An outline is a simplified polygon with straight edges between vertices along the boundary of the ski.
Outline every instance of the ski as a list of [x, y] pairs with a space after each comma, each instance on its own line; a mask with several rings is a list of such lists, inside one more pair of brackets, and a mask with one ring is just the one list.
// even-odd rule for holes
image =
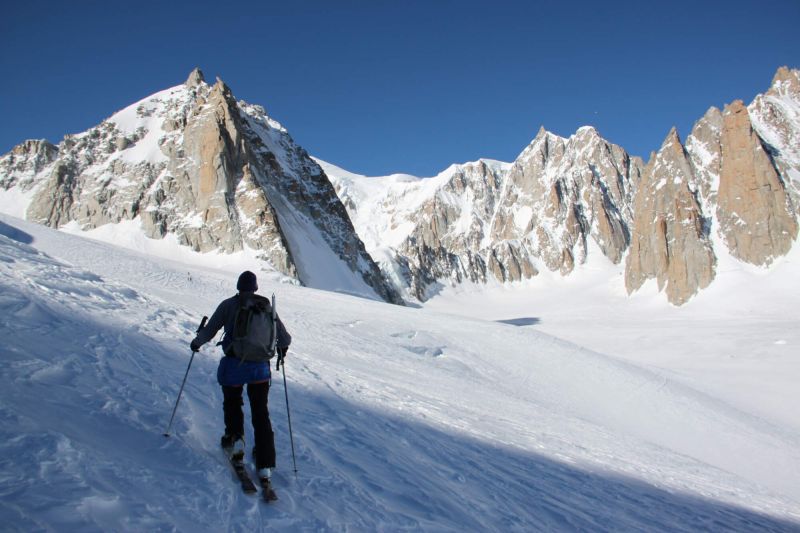
[[257, 492], [257, 487], [250, 477], [247, 471], [242, 457], [237, 458], [226, 454], [227, 457], [241, 485], [242, 490], [247, 494], [251, 494]]
[[[271, 479], [268, 477], [263, 477], [259, 476], [259, 481], [262, 488], [262, 497], [266, 502], [270, 502], [278, 500], [278, 497], [271, 484]], [[257, 463], [256, 456], [255, 447], [253, 450], [253, 461]]]
[[278, 500], [278, 496], [271, 486], [271, 482], [269, 478], [260, 478], [260, 482], [262, 489], [262, 496], [265, 501], [270, 502]]

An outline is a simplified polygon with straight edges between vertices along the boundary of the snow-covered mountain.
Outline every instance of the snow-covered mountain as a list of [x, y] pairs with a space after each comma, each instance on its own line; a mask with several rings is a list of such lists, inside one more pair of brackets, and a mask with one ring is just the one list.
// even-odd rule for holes
[[427, 289], [439, 279], [452, 279], [459, 281], [485, 282], [487, 274], [487, 262], [475, 253], [489, 234], [494, 199], [499, 185], [509, 168], [507, 164], [489, 160], [459, 165], [453, 165], [435, 177], [423, 179], [401, 174], [376, 178], [355, 175], [323, 161], [317, 160], [331, 178], [369, 252], [396, 285], [410, 292], [409, 296], [424, 299]]
[[512, 163], [484, 160], [451, 166], [432, 179], [405, 175], [365, 178], [312, 158], [260, 107], [235, 100], [225, 83], [207, 84], [197, 69], [184, 84], [156, 94], [126, 108], [85, 133], [66, 137], [57, 147], [45, 141], [25, 141], [0, 159], [0, 211], [56, 227], [90, 232], [98, 238], [115, 239], [120, 225], [135, 224], [149, 239], [174, 239], [196, 251], [253, 255], [263, 260], [263, 266], [308, 285], [400, 303], [402, 298], [425, 302], [445, 287], [474, 284], [516, 286], [546, 271], [568, 276], [594, 252], [620, 268], [628, 295], [654, 283], [672, 304], [683, 305], [718, 279], [721, 256], [766, 269], [788, 253], [797, 239], [800, 202], [800, 70], [778, 69], [770, 89], [747, 106], [738, 100], [721, 110], [712, 107], [696, 124], [684, 145], [673, 128], [647, 165], [585, 126], [566, 139], [543, 129]]
[[76, 227], [84, 231], [129, 221], [141, 226], [142, 233], [152, 239], [172, 238], [196, 251], [252, 254], [263, 260], [262, 268], [276, 271], [312, 287], [348, 292], [399, 303], [401, 299], [366, 252], [325, 173], [274, 119], [270, 118], [262, 107], [237, 100], [221, 80], [209, 86], [197, 68], [183, 84], [154, 94], [118, 112], [84, 133], [66, 136], [58, 146], [45, 141], [25, 141], [0, 159], [0, 210], [54, 227]]
[[595, 242], [614, 263], [620, 262], [629, 241], [630, 207], [632, 194], [643, 167], [639, 159], [630, 157], [623, 149], [602, 139], [593, 128], [585, 127], [567, 140], [543, 129], [512, 164], [485, 160], [450, 167], [436, 177], [422, 180], [411, 177], [370, 178], [357, 176], [318, 160], [332, 180], [368, 250], [389, 275], [410, 297], [423, 300], [437, 291], [439, 283], [484, 283], [488, 281], [513, 282], [531, 278], [544, 268], [567, 274], [587, 257], [589, 241]]
[[684, 145], [673, 128], [647, 165], [601, 137], [592, 127], [583, 127], [567, 139], [542, 130], [512, 163], [480, 162], [452, 166], [438, 176], [423, 180], [409, 176], [361, 177], [318, 160], [332, 180], [369, 252], [406, 296], [425, 301], [443, 286], [465, 283], [504, 283], [530, 279], [545, 270], [569, 275], [594, 249], [613, 265], [624, 264], [625, 284], [629, 293], [639, 290], [648, 280], [654, 280], [672, 304], [683, 304], [715, 280], [717, 258], [728, 254], [745, 263], [766, 267], [790, 250], [797, 238], [800, 212], [800, 70], [779, 69], [769, 90], [746, 107], [738, 100], [721, 111], [712, 107], [695, 126]]
[[[170, 439], [162, 437], [190, 357], [188, 343], [200, 318], [233, 292], [237, 273], [258, 261], [244, 257], [222, 269], [153, 257], [2, 215], [0, 219], [0, 376], [0, 521], [10, 531], [55, 530], [327, 531], [332, 530], [539, 531], [543, 530], [790, 531], [800, 529], [800, 424], [796, 409], [797, 357], [772, 355], [767, 366], [749, 344], [755, 337], [779, 334], [788, 351], [799, 341], [796, 318], [774, 330], [770, 312], [785, 316], [794, 304], [790, 295], [772, 300], [778, 308], [754, 305], [752, 315], [709, 313], [698, 321], [683, 308], [633, 314], [614, 328], [601, 328], [610, 347], [628, 333], [641, 340], [673, 328], [675, 357], [696, 341], [721, 349], [685, 355], [695, 370], [666, 357], [656, 365], [600, 353], [543, 333], [522, 319], [501, 323], [397, 306], [261, 279], [261, 292], [277, 292], [280, 314], [294, 336], [286, 370], [299, 473], [293, 477], [282, 379], [274, 379], [270, 405], [279, 450], [275, 484], [281, 500], [270, 506], [241, 492], [217, 445], [222, 428], [221, 393], [214, 377], [219, 354], [208, 346], [194, 358]], [[748, 324], [747, 342], [729, 338], [708, 315]], [[607, 303], [588, 297], [582, 311], [599, 318], [609, 314]], [[766, 407], [762, 401], [787, 382], [787, 401]], [[797, 290], [797, 278], [782, 269], [779, 289]], [[718, 360], [726, 373], [710, 373], [708, 364]], [[541, 316], [543, 324], [559, 320], [549, 313]]]

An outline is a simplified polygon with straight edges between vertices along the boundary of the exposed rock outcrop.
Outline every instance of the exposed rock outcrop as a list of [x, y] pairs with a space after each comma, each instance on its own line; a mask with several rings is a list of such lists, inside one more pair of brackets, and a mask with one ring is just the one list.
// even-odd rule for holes
[[[455, 166], [434, 178], [402, 180], [384, 178], [386, 187], [376, 196], [353, 192], [352, 178], [339, 177], [337, 187], [354, 220], [360, 221], [360, 227], [373, 255], [386, 258], [380, 262], [387, 274], [411, 296], [424, 301], [439, 283], [515, 282], [535, 277], [543, 267], [566, 274], [586, 259], [591, 241], [614, 263], [620, 263], [628, 246], [631, 198], [643, 166], [639, 158], [632, 158], [620, 148], [603, 140], [593, 128], [583, 128], [567, 140], [543, 129], [512, 165], [483, 161]], [[373, 238], [375, 234], [392, 235], [391, 239]], [[360, 210], [371, 210], [368, 217]], [[372, 206], [382, 206], [378, 212]]]
[[639, 289], [647, 279], [656, 278], [660, 290], [664, 289], [670, 302], [677, 305], [683, 304], [699, 290], [709, 285], [713, 278], [716, 260], [708, 234], [710, 225], [704, 218], [696, 194], [695, 178], [687, 155], [674, 127], [668, 135], [659, 151], [650, 161], [647, 166], [633, 202], [632, 241], [626, 264], [626, 286], [629, 293]]
[[45, 140], [27, 140], [13, 148], [11, 152], [0, 159], [0, 189], [7, 190], [13, 187], [19, 187], [24, 191], [28, 191], [34, 186], [37, 175], [43, 171], [55, 161], [58, 155], [58, 147]]
[[793, 204], [795, 215], [800, 217], [800, 70], [781, 67], [776, 73], [771, 87], [766, 93], [757, 96], [747, 108], [752, 125], [762, 142], [778, 172], [782, 183], [789, 194]]
[[[219, 251], [228, 253], [248, 249], [257, 250], [259, 257], [279, 272], [310, 284], [337, 271], [336, 287], [321, 287], [364, 294], [370, 291], [389, 302], [403, 302], [366, 251], [326, 175], [301, 147], [297, 146], [282, 126], [267, 116], [263, 108], [236, 100], [227, 86], [219, 79], [212, 87], [205, 83], [201, 70], [194, 69], [185, 84], [163, 91], [125, 109], [83, 134], [66, 137], [58, 148], [43, 141], [27, 141], [0, 159], [0, 183], [6, 189], [19, 186], [29, 200], [26, 218], [55, 227], [74, 221], [85, 229], [138, 218], [146, 235], [154, 239], [174, 234], [180, 242], [199, 252]], [[307, 258], [313, 245], [317, 261]]]
[[184, 84], [188, 87], [196, 87], [205, 82], [205, 79], [203, 74], [199, 67], [193, 70], [190, 74]]
[[[747, 109], [738, 101], [721, 111], [713, 106], [695, 125], [684, 146], [673, 129], [657, 154], [652, 155], [646, 169], [640, 160], [602, 139], [593, 128], [583, 127], [566, 140], [543, 129], [511, 165], [496, 172], [487, 188], [485, 173], [464, 172], [446, 183], [436, 177], [425, 187], [414, 181], [389, 183], [383, 193], [358, 194], [356, 183], [340, 188], [361, 235], [369, 235], [370, 251], [383, 258], [381, 264], [394, 281], [413, 296], [424, 300], [439, 283], [484, 282], [514, 282], [531, 278], [544, 269], [568, 275], [596, 248], [613, 264], [625, 260], [625, 280], [629, 293], [637, 290], [648, 280], [653, 278], [672, 304], [681, 305], [714, 280], [718, 261], [714, 246], [724, 246], [736, 259], [763, 266], [789, 251], [797, 238], [800, 209], [800, 72], [781, 67], [769, 91], [756, 97]], [[364, 204], [382, 205], [390, 215], [386, 220], [376, 211], [363, 218]]]
[[[197, 251], [254, 249], [278, 271], [306, 282], [322, 275], [307, 258], [321, 249], [382, 298], [399, 302], [399, 292], [424, 301], [443, 284], [520, 282], [547, 270], [568, 275], [596, 252], [613, 264], [625, 264], [625, 284], [630, 294], [652, 279], [673, 304], [682, 305], [714, 280], [722, 246], [736, 259], [765, 267], [789, 251], [797, 239], [800, 210], [800, 70], [779, 68], [769, 90], [746, 107], [740, 100], [720, 110], [712, 106], [695, 125], [683, 146], [674, 128], [647, 166], [585, 126], [567, 139], [542, 130], [512, 164], [486, 160], [451, 167], [436, 177], [423, 179], [402, 175], [366, 179], [334, 168], [336, 191], [325, 173], [261, 107], [237, 101], [223, 82], [209, 86], [196, 68], [183, 84], [138, 102], [83, 134], [66, 137], [57, 147], [44, 141], [27, 141], [0, 159], [0, 191], [15, 189], [27, 202], [27, 218], [54, 226], [76, 221], [83, 228], [138, 218], [146, 235], [157, 239], [171, 234]], [[362, 239], [354, 235], [353, 220]]]
[[[624, 150], [603, 140], [594, 128], [584, 127], [567, 140], [542, 130], [515, 162], [505, 182], [492, 230], [493, 241], [513, 246], [510, 242], [517, 241], [534, 256], [542, 259], [548, 269], [569, 274], [576, 264], [584, 261], [587, 255], [587, 239], [592, 238], [612, 263], [619, 263], [629, 243], [630, 199], [641, 172], [641, 162], [628, 156]], [[517, 281], [512, 278], [504, 281]]]
[[686, 139], [685, 148], [691, 162], [694, 179], [693, 183], [697, 188], [697, 196], [703, 207], [703, 212], [709, 217], [713, 216], [713, 206], [716, 205], [721, 165], [721, 134], [723, 122], [721, 111], [715, 107], [711, 107], [700, 120], [696, 122], [690, 134]]
[[483, 283], [487, 280], [487, 262], [482, 252], [482, 246], [488, 235], [496, 198], [503, 174], [502, 170], [481, 161], [459, 166], [437, 191], [414, 212], [411, 218], [414, 222], [413, 230], [397, 249], [397, 254], [401, 259], [404, 276], [411, 293], [419, 299], [425, 299], [428, 288], [438, 280], [447, 280], [452, 283], [470, 282]]
[[720, 231], [732, 255], [744, 261], [758, 265], [769, 265], [776, 257], [787, 254], [797, 236], [798, 228], [792, 203], [779, 174], [761, 139], [753, 130], [748, 111], [741, 101], [736, 101], [725, 108], [720, 143], [722, 152], [717, 207], [717, 215]]

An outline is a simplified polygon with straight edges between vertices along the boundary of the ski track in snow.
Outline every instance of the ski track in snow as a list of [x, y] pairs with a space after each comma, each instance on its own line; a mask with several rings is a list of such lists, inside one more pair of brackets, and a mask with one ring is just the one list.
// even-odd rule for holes
[[195, 356], [170, 438], [162, 437], [189, 359], [188, 343], [202, 314], [210, 314], [221, 299], [232, 294], [237, 273], [193, 268], [65, 234], [3, 216], [0, 220], [0, 323], [3, 391], [0, 395], [0, 521], [12, 530], [194, 530], [198, 531], [309, 530], [356, 531], [709, 530], [800, 531], [800, 437], [793, 430], [753, 416], [659, 372], [595, 352], [530, 329], [393, 306], [347, 296], [263, 281], [260, 293], [278, 293], [278, 309], [295, 339], [286, 365], [299, 474], [292, 473], [282, 376], [274, 375], [270, 404], [279, 457], [274, 483], [281, 499], [270, 506], [241, 492], [218, 446], [222, 429], [221, 396], [215, 377], [218, 352], [210, 343]]

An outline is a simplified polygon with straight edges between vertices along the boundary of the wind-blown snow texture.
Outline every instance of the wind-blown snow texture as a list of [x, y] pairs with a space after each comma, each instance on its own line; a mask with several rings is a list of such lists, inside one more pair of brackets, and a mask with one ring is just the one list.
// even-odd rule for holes
[[219, 269], [189, 266], [59, 232], [2, 215], [0, 219], [0, 351], [3, 388], [0, 397], [0, 520], [8, 530], [382, 530], [523, 531], [560, 529], [609, 530], [796, 530], [800, 528], [800, 436], [795, 425], [781, 425], [738, 408], [704, 389], [682, 384], [667, 372], [593, 351], [539, 332], [532, 321], [516, 320], [524, 327], [406, 308], [261, 279], [261, 293], [277, 292], [280, 313], [295, 338], [286, 366], [300, 473], [292, 477], [281, 380], [274, 381], [270, 404], [278, 443], [277, 489], [282, 499], [272, 506], [241, 493], [217, 448], [221, 427], [221, 396], [214, 378], [219, 353], [209, 346], [195, 357], [170, 439], [162, 436], [189, 357], [188, 343], [201, 315], [210, 313], [220, 299], [231, 294], [237, 271], [248, 266], [247, 260]]

